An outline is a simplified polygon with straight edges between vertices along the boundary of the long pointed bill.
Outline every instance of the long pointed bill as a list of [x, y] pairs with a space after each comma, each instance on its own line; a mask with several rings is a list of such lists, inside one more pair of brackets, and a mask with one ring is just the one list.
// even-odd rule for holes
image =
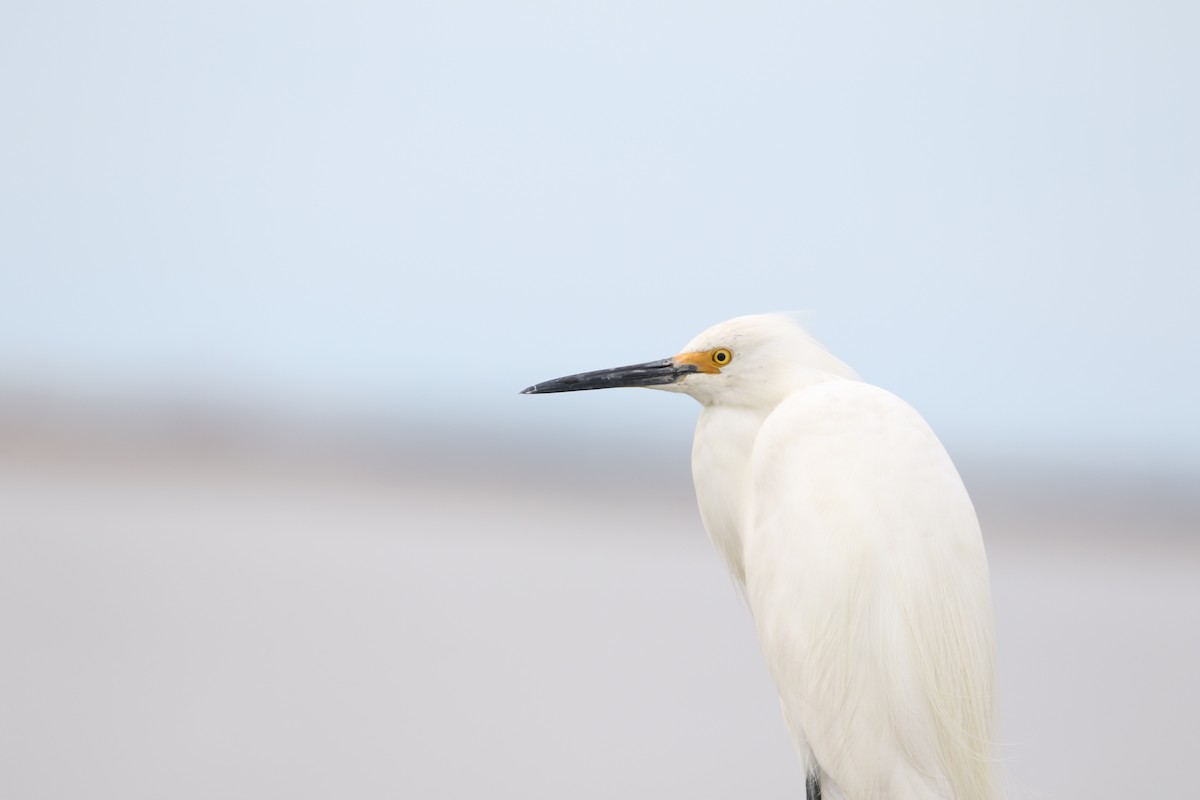
[[697, 366], [689, 363], [679, 363], [674, 359], [663, 359], [644, 363], [571, 375], [536, 384], [523, 390], [522, 394], [552, 393], [622, 387], [652, 387], [675, 383], [688, 374], [698, 372]]

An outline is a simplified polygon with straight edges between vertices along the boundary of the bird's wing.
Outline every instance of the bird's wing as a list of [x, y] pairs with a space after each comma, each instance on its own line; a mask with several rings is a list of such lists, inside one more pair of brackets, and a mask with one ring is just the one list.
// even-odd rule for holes
[[753, 460], [753, 494], [745, 541], [747, 591], [763, 648], [794, 734], [806, 744], [827, 779], [850, 798], [991, 798], [990, 741], [993, 676], [991, 612], [986, 559], [974, 510], [953, 464], [932, 431], [912, 408], [886, 391], [854, 381], [832, 380], [794, 394], [772, 413], [756, 438]]

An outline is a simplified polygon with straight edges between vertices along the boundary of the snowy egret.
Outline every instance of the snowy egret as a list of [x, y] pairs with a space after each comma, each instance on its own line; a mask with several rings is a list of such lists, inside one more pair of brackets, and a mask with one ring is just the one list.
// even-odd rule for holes
[[808, 798], [859, 800], [990, 800], [995, 794], [990, 750], [994, 685], [992, 615], [986, 556], [973, 506], [951, 459], [926, 423], [909, 405], [887, 391], [861, 382], [851, 369], [827, 352], [788, 316], [760, 315], [732, 319], [701, 333], [672, 358], [563, 377], [528, 387], [523, 393], [535, 394], [631, 386], [687, 393], [702, 404], [692, 452], [693, 479], [704, 526], [747, 598], [788, 725], [806, 770]]

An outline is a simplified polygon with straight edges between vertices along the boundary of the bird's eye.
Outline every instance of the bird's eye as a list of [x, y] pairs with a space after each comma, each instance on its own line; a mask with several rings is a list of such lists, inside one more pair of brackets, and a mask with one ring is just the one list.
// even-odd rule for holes
[[723, 348], [713, 351], [711, 358], [714, 363], [719, 366], [725, 365], [731, 362], [732, 358], [732, 352]]

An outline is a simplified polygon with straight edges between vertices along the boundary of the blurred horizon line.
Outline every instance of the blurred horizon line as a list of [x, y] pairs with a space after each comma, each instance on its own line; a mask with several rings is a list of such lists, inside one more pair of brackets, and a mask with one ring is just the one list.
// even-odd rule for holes
[[[60, 456], [100, 461], [157, 459], [224, 464], [238, 463], [338, 470], [399, 477], [417, 483], [463, 482], [501, 486], [534, 482], [561, 490], [605, 488], [625, 492], [658, 493], [691, 503], [690, 448], [661, 447], [661, 442], [621, 431], [582, 435], [568, 444], [553, 432], [533, 432], [472, 422], [454, 426], [433, 418], [414, 423], [376, 416], [347, 414], [319, 417], [203, 399], [105, 402], [46, 392], [16, 391], [0, 387], [0, 447], [10, 454]], [[1200, 503], [1192, 476], [1167, 469], [1160, 472], [1068, 458], [1019, 460], [982, 452], [951, 453], [977, 505], [1015, 500], [1041, 507], [1086, 506], [1097, 516], [1116, 508], [1156, 506], [1200, 533]]]

